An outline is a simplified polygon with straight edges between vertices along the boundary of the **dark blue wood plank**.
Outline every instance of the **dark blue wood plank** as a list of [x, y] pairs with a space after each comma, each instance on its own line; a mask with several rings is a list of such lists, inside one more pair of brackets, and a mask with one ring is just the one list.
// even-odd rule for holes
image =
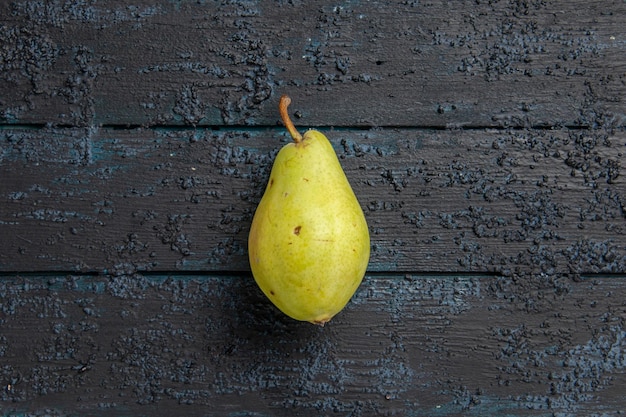
[[266, 300], [249, 276], [132, 275], [116, 276], [4, 276], [0, 281], [2, 299], [0, 349], [1, 411], [6, 415], [37, 413], [96, 415], [239, 415], [435, 415], [448, 416], [470, 413], [480, 415], [614, 415], [626, 405], [618, 389], [624, 382], [625, 316], [625, 276], [584, 278], [578, 281], [543, 276], [399, 275], [368, 275], [349, 306], [323, 328], [287, 319]]
[[623, 1], [483, 2], [464, 0], [452, 7], [446, 2], [353, 2], [341, 5], [322, 0], [277, 6], [273, 3], [171, 2], [110, 0], [105, 2], [1, 2], [0, 7], [0, 98], [0, 121], [7, 123], [58, 123], [68, 125], [273, 125], [277, 122], [274, 99], [287, 92], [296, 99], [296, 108], [307, 123], [322, 126], [563, 126], [592, 126], [609, 118], [624, 126], [624, 41], [621, 26], [626, 7]]
[[[620, 175], [622, 155], [626, 152], [626, 136], [623, 131], [591, 130], [498, 130], [442, 131], [427, 129], [377, 129], [369, 130], [324, 130], [335, 146], [348, 177], [365, 212], [372, 237], [371, 271], [441, 271], [579, 273], [590, 272], [622, 273], [626, 270], [625, 177]], [[157, 271], [248, 271], [247, 236], [252, 216], [261, 197], [276, 153], [289, 139], [283, 129], [240, 130], [172, 129], [145, 130], [85, 129], [6, 129], [0, 132], [3, 150], [0, 156], [0, 194], [6, 203], [0, 206], [0, 271], [31, 271], [44, 270], [125, 273], [138, 270]]]

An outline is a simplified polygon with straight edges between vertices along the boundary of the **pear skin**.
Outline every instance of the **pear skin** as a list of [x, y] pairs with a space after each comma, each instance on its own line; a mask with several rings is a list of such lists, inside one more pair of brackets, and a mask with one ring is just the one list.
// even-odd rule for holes
[[370, 242], [368, 227], [361, 207], [348, 181], [331, 144], [323, 134], [315, 130], [309, 130], [303, 135], [299, 134], [286, 114], [290, 98], [283, 95], [280, 104], [281, 116], [294, 141], [284, 146], [276, 156], [265, 192], [254, 215], [248, 240], [249, 260], [255, 281], [272, 303], [287, 315], [295, 319], [323, 325], [344, 308], [361, 283], [369, 262]]

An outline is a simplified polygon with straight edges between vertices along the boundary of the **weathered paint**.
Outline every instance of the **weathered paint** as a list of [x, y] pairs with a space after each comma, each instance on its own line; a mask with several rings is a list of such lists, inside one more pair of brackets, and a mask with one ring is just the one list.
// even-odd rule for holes
[[[0, 415], [370, 416], [383, 415], [617, 416], [624, 412], [626, 233], [623, 163], [625, 136], [623, 1], [529, 1], [389, 2], [252, 2], [18, 1], [0, 3], [0, 358]], [[370, 222], [373, 246], [369, 273], [348, 307], [323, 329], [286, 319], [262, 296], [248, 272], [245, 243], [251, 217], [265, 187], [271, 162], [289, 135], [278, 125], [277, 96], [290, 94], [296, 126], [322, 128], [331, 140]]]
[[531, 3], [517, 1], [493, 2], [462, 1], [451, 8], [447, 2], [352, 2], [342, 5], [321, 1], [277, 5], [273, 3], [166, 2], [110, 0], [106, 2], [3, 2], [0, 6], [1, 88], [0, 120], [6, 123], [52, 123], [86, 126], [97, 125], [274, 125], [277, 120], [274, 98], [288, 92], [295, 99], [294, 108], [312, 126], [435, 126], [439, 127], [592, 126], [609, 117], [623, 127], [626, 117], [620, 98], [625, 95], [621, 65], [625, 41], [615, 17], [626, 13], [626, 5], [620, 0], [591, 3], [583, 1]]
[[85, 410], [100, 415], [168, 413], [183, 409], [190, 415], [217, 415], [254, 408], [275, 415], [287, 415], [295, 410], [307, 415], [344, 413], [385, 414], [384, 410], [415, 415], [440, 415], [500, 413], [512, 416], [602, 412], [606, 405], [622, 403], [612, 392], [623, 383], [625, 362], [622, 353], [626, 339], [623, 321], [626, 312], [624, 278], [590, 278], [576, 283], [567, 278], [517, 277], [522, 293], [507, 277], [472, 275], [368, 275], [351, 304], [323, 329], [286, 318], [264, 298], [250, 276], [131, 275], [111, 276], [3, 276], [0, 292], [7, 301], [2, 307], [3, 333], [0, 341], [5, 416], [13, 410], [32, 411], [44, 406], [64, 410]]
[[[509, 273], [519, 269], [547, 273], [624, 272], [626, 261], [624, 214], [624, 176], [620, 174], [620, 157], [626, 150], [626, 136], [623, 131], [546, 130], [528, 129], [507, 131], [489, 130], [376, 129], [371, 131], [341, 129], [327, 131], [367, 217], [372, 237], [372, 271], [489, 271]], [[0, 216], [7, 238], [0, 243], [0, 271], [42, 270], [83, 271], [146, 270], [150, 271], [249, 270], [245, 245], [252, 216], [264, 190], [274, 156], [283, 144], [283, 129], [236, 130], [174, 129], [52, 129], [13, 129], [0, 131], [4, 145], [0, 160], [1, 176], [14, 179], [0, 184], [0, 194], [11, 203], [0, 206]]]

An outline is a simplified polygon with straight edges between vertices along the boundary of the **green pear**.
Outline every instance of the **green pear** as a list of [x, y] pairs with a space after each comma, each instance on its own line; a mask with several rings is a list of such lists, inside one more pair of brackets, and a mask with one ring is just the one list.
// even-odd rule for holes
[[287, 108], [291, 101], [289, 97], [282, 95], [279, 106], [281, 117], [294, 141], [284, 146], [276, 157], [265, 192], [254, 215], [248, 241], [250, 266], [256, 282], [267, 297], [283, 312], [294, 319], [323, 325], [344, 308], [362, 281], [369, 261], [370, 249], [369, 231], [362, 209], [348, 181], [329, 140], [320, 131], [310, 130], [301, 136], [289, 118]]

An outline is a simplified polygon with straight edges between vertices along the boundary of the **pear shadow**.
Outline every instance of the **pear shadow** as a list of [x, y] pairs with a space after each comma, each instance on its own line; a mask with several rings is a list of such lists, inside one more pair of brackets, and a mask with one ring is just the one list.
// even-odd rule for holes
[[234, 315], [231, 319], [229, 332], [234, 336], [248, 340], [252, 346], [262, 347], [268, 343], [274, 345], [278, 340], [282, 343], [288, 340], [290, 344], [296, 344], [305, 345], [313, 339], [318, 337], [325, 328], [306, 322], [298, 321], [287, 316], [274, 306], [257, 285], [250, 273], [240, 277], [232, 289], [235, 303]]

